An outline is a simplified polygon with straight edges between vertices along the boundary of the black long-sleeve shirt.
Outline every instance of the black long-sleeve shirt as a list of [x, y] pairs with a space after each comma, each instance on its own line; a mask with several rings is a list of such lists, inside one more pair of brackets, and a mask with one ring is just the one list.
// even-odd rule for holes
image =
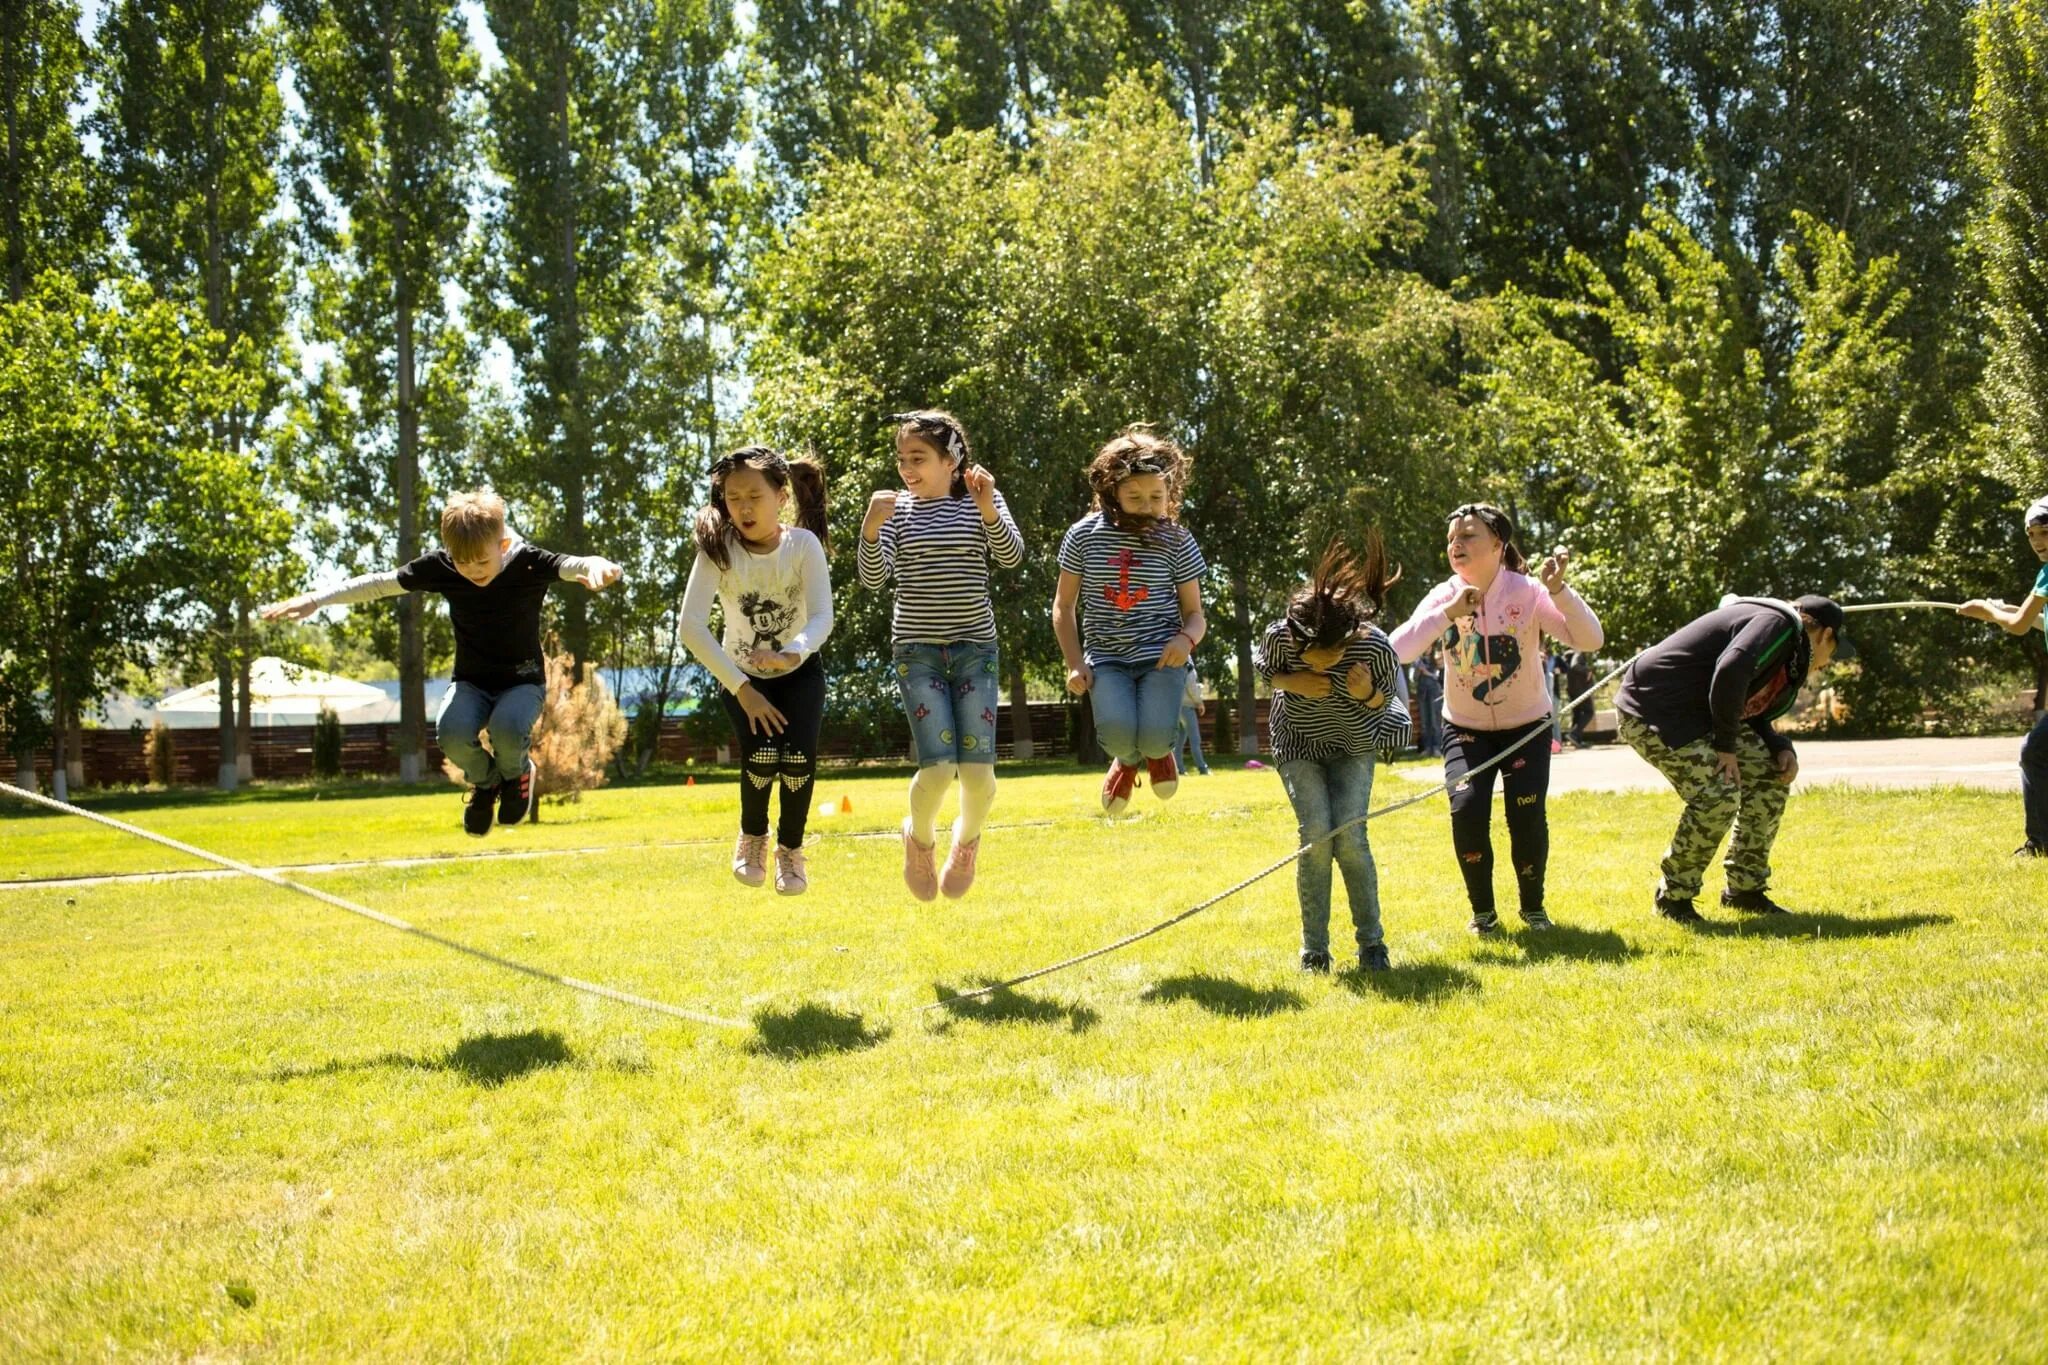
[[1735, 753], [1740, 729], [1746, 724], [1774, 753], [1792, 748], [1790, 741], [1772, 728], [1772, 722], [1791, 708], [1811, 666], [1811, 643], [1797, 614], [1763, 602], [1744, 600], [1729, 604], [1691, 622], [1644, 653], [1627, 670], [1615, 702], [1618, 710], [1643, 722], [1674, 750], [1709, 734], [1717, 752]]

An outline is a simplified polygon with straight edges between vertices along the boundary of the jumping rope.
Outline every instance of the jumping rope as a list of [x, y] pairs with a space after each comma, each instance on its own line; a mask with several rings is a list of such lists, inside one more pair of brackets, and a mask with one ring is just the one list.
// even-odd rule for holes
[[683, 1020], [721, 1028], [750, 1030], [749, 1024], [683, 1008], [604, 985], [561, 975], [457, 941], [400, 919], [262, 869], [1, 781], [0, 792], [128, 834], [287, 890], [294, 891], [341, 910], [507, 970], [602, 999]]

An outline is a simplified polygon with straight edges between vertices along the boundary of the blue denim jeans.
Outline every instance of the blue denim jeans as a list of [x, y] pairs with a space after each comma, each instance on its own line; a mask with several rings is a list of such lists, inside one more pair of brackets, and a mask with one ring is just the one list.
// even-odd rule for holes
[[2021, 778], [2026, 840], [2037, 848], [2048, 849], [2048, 716], [2044, 716], [2032, 728], [2021, 750]]
[[[543, 706], [544, 692], [538, 684], [520, 684], [500, 692], [488, 692], [469, 683], [457, 681], [448, 689], [437, 722], [437, 741], [443, 753], [473, 786], [487, 787], [519, 776], [524, 768], [532, 734]], [[480, 742], [480, 734], [487, 731], [491, 744], [488, 752]]]
[[[1183, 705], [1181, 716], [1182, 737], [1188, 752], [1189, 764], [1200, 773], [1207, 774], [1209, 769], [1201, 746], [1201, 718], [1196, 708]], [[1175, 752], [1178, 757], [1181, 746], [1177, 743]]]
[[1278, 765], [1281, 779], [1297, 817], [1300, 845], [1315, 845], [1297, 861], [1297, 889], [1301, 910], [1303, 951], [1328, 953], [1333, 859], [1342, 869], [1357, 941], [1361, 949], [1383, 942], [1376, 872], [1364, 824], [1357, 824], [1331, 839], [1326, 837], [1332, 829], [1368, 812], [1374, 772], [1373, 754], [1324, 760], [1294, 759]]
[[1092, 663], [1094, 679], [1090, 694], [1098, 740], [1109, 756], [1135, 768], [1146, 760], [1166, 757], [1175, 750], [1187, 668], [1159, 668], [1154, 664]]
[[942, 645], [905, 643], [894, 646], [893, 661], [902, 702], [911, 729], [914, 759], [920, 769], [942, 763], [995, 763], [999, 648], [993, 641], [968, 641]]

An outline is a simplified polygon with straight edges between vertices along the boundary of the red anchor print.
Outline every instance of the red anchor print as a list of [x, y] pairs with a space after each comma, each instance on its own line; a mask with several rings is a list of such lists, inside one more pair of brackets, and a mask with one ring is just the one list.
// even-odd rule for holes
[[1128, 612], [1149, 598], [1149, 589], [1143, 586], [1133, 588], [1130, 583], [1131, 569], [1138, 562], [1132, 550], [1126, 548], [1111, 558], [1110, 564], [1120, 570], [1119, 582], [1115, 587], [1105, 586], [1103, 592], [1106, 600], [1123, 612]]

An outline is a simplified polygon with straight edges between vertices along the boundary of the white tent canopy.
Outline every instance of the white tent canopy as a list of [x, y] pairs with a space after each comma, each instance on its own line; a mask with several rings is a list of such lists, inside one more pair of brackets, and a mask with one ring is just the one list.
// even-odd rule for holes
[[[331, 707], [343, 722], [382, 719], [381, 711], [389, 705], [388, 695], [381, 689], [268, 656], [253, 661], [250, 683], [252, 723], [260, 725], [300, 725], [313, 723], [323, 707]], [[152, 710], [172, 724], [176, 717], [200, 715], [213, 717], [219, 714], [219, 685], [216, 679], [164, 697]], [[381, 714], [368, 715], [373, 708]]]

